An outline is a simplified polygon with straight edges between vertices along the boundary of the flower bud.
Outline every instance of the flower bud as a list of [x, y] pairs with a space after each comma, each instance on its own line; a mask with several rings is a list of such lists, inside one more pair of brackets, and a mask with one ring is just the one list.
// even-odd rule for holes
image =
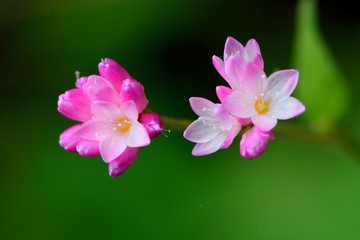
[[253, 127], [250, 129], [242, 135], [242, 138], [240, 144], [240, 153], [243, 157], [248, 159], [250, 160], [256, 157], [260, 156], [267, 146], [268, 140], [270, 137], [273, 141], [275, 138], [274, 134], [271, 132], [263, 132], [258, 129], [259, 128]]
[[108, 169], [109, 175], [113, 177], [115, 177], [120, 175], [124, 173], [132, 164], [136, 159], [138, 156], [140, 149], [141, 148], [133, 148], [127, 147], [122, 154], [113, 160], [109, 162]]
[[98, 68], [101, 77], [105, 78], [107, 80], [112, 83], [112, 84], [117, 91], [119, 91], [121, 86], [124, 79], [131, 78], [131, 77], [127, 71], [116, 62], [113, 60], [109, 58], [105, 58], [99, 63]]
[[145, 128], [151, 139], [155, 138], [160, 135], [160, 134], [163, 129], [163, 123], [162, 123], [160, 115], [154, 112], [147, 112], [149, 113], [145, 113], [141, 114], [139, 122], [142, 123]]
[[133, 100], [135, 103], [139, 113], [143, 112], [145, 109], [149, 101], [148, 100], [145, 95], [144, 88], [141, 84], [141, 83], [136, 80], [132, 79], [125, 79], [122, 84], [121, 86], [120, 93], [120, 100], [121, 102], [125, 102], [131, 100]]

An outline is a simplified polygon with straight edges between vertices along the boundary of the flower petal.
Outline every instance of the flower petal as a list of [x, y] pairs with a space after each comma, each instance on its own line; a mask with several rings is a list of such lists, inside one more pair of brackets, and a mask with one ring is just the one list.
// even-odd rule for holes
[[84, 93], [81, 89], [72, 89], [68, 91], [67, 91], [63, 94], [60, 95], [58, 101], [58, 106], [57, 110], [64, 116], [77, 121], [84, 122], [90, 119], [92, 115], [90, 110], [90, 106], [91, 104], [90, 100]]
[[72, 152], [76, 152], [76, 148], [77, 144], [81, 142], [83, 139], [76, 134], [76, 132], [81, 126], [81, 124], [77, 124], [77, 125], [72, 126], [61, 133], [59, 141], [60, 146], [61, 146], [67, 151]]
[[97, 141], [87, 141], [85, 140], [81, 142], [76, 146], [76, 151], [78, 152], [80, 156], [89, 157], [96, 157], [100, 155], [99, 142]]
[[215, 129], [212, 125], [208, 124], [206, 124], [207, 119], [201, 117], [190, 124], [184, 132], [184, 138], [185, 138], [190, 141], [197, 143], [203, 143], [207, 142], [211, 140], [219, 134], [219, 131]]
[[232, 143], [237, 134], [239, 133], [241, 129], [241, 125], [237, 124], [233, 125], [229, 132], [227, 134], [226, 138], [223, 143], [221, 147], [223, 149], [225, 149], [229, 147]]
[[256, 57], [260, 55], [261, 57], [261, 53], [260, 48], [256, 40], [254, 39], [250, 39], [247, 43], [245, 47], [244, 59], [247, 61], [252, 62]]
[[139, 113], [140, 113], [144, 111], [149, 101], [148, 100], [145, 95], [144, 88], [141, 84], [141, 83], [133, 79], [125, 79], [122, 84], [121, 87], [119, 95], [120, 95], [120, 100], [121, 102], [125, 102], [131, 100], [133, 100], [135, 103]]
[[235, 90], [243, 89], [248, 92], [250, 92], [255, 95], [259, 95], [262, 90], [263, 83], [266, 78], [266, 76], [262, 69], [255, 64], [251, 62], [247, 62], [238, 56], [233, 56], [229, 58], [225, 64], [225, 71], [231, 81], [229, 83], [232, 89]]
[[223, 61], [218, 57], [214, 55], [212, 58], [212, 61], [215, 68], [222, 77], [229, 83], [229, 77], [226, 75], [225, 70], [225, 66]]
[[87, 83], [88, 79], [88, 77], [86, 76], [82, 76], [84, 77], [79, 77], [81, 78], [77, 79], [75, 84], [77, 88], [82, 89], [82, 86]]
[[87, 83], [85, 83], [82, 87], [83, 90], [90, 99], [93, 100], [105, 101], [113, 103], [117, 106], [120, 102], [120, 99], [118, 94], [110, 82], [103, 78], [99, 76], [95, 75], [92, 75], [88, 77]]
[[297, 116], [301, 114], [305, 111], [305, 106], [297, 99], [292, 97], [288, 97], [283, 100], [279, 100], [277, 104], [271, 109], [271, 113], [275, 118], [283, 120], [289, 119]]
[[84, 123], [77, 129], [76, 134], [81, 137], [88, 140], [92, 140], [96, 141], [100, 140], [100, 136], [99, 133], [106, 127], [106, 123], [103, 121], [96, 119], [92, 119]]
[[191, 97], [189, 100], [191, 107], [195, 113], [199, 116], [203, 116], [214, 117], [214, 113], [216, 106], [214, 103], [204, 98], [198, 97]]
[[238, 55], [242, 57], [243, 59], [244, 53], [244, 47], [240, 42], [235, 39], [231, 37], [228, 37], [225, 43], [224, 54], [224, 62], [226, 62], [229, 57], [233, 55]]
[[192, 154], [195, 156], [201, 156], [213, 153], [220, 149], [220, 148], [223, 144], [226, 138], [227, 133], [225, 132], [221, 132], [214, 138], [212, 140], [205, 143], [197, 143], [194, 148], [193, 147]]
[[131, 100], [123, 103], [122, 103], [119, 109], [122, 115], [126, 116], [128, 119], [133, 120], [137, 120], [139, 114], [136, 105], [134, 101]]
[[268, 132], [269, 131], [275, 127], [277, 123], [277, 119], [275, 118], [270, 117], [266, 115], [256, 115], [252, 117], [251, 118], [251, 119], [255, 127], [256, 126], [260, 130], [264, 132]]
[[127, 146], [132, 147], [141, 147], [146, 146], [150, 144], [150, 138], [144, 126], [140, 123], [136, 121], [131, 122], [131, 126], [128, 134], [127, 135]]
[[253, 98], [243, 91], [235, 91], [229, 95], [225, 100], [223, 104], [223, 105], [226, 110], [226, 111], [235, 116], [242, 118], [248, 118], [256, 114], [255, 108], [254, 107]]
[[116, 91], [119, 91], [123, 81], [124, 80], [131, 77], [128, 72], [115, 61], [109, 58], [106, 58], [100, 62], [98, 66], [99, 72], [101, 76], [102, 77], [108, 80], [112, 84]]
[[117, 107], [117, 106], [111, 103], [102, 101], [95, 101], [91, 106], [91, 110], [94, 116], [99, 119], [106, 122], [110, 122], [119, 118], [120, 116], [121, 118], [121, 113]]
[[133, 163], [137, 158], [140, 150], [140, 148], [131, 148], [127, 147], [122, 154], [113, 160], [109, 162], [108, 169], [109, 175], [113, 177], [119, 176], [120, 175], [124, 173]]
[[278, 71], [274, 73], [269, 76], [266, 82], [267, 82], [266, 91], [265, 90], [267, 99], [271, 99], [273, 103], [274, 102], [279, 99], [285, 97], [289, 97], [294, 90], [297, 84], [299, 74], [297, 70], [281, 70], [283, 71]]
[[100, 141], [100, 152], [101, 156], [106, 163], [107, 163], [113, 160], [123, 153], [127, 146], [126, 141], [126, 137], [120, 134], [114, 134], [110, 137], [105, 138]]
[[231, 94], [232, 90], [232, 89], [225, 86], [217, 86], [216, 88], [216, 92], [217, 96], [221, 102], [224, 101], [224, 100], [227, 96]]

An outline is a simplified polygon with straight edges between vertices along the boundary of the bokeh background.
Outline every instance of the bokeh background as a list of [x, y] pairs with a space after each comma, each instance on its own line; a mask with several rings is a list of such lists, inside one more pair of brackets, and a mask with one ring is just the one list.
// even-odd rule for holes
[[[313, 126], [311, 119], [316, 116], [305, 114], [299, 118], [288, 121], [287, 130], [278, 132], [276, 142], [271, 142], [263, 155], [251, 162], [239, 156], [239, 137], [230, 148], [205, 157], [191, 157], [193, 144], [184, 140], [181, 132], [172, 132], [153, 141], [150, 146], [143, 149], [138, 159], [124, 175], [114, 179], [108, 176], [106, 164], [99, 158], [86, 158], [64, 151], [58, 144], [58, 135], [73, 122], [60, 115], [56, 110], [58, 95], [74, 86], [76, 69], [83, 75], [97, 74], [97, 65], [101, 58], [108, 57], [115, 59], [145, 86], [151, 109], [167, 116], [195, 118], [188, 104], [189, 96], [203, 96], [216, 102], [215, 85], [225, 84], [212, 65], [211, 57], [215, 54], [221, 57], [226, 37], [233, 36], [243, 43], [254, 37], [260, 44], [265, 63], [265, 71], [269, 74], [277, 69], [295, 68], [299, 62], [294, 54], [301, 44], [297, 19], [297, 1], [240, 0], [236, 1], [181, 0], [74, 0], [6, 0], [0, 2], [0, 68], [1, 72], [0, 99], [1, 112], [0, 123], [1, 140], [0, 183], [0, 239], [281, 239], [360, 239], [360, 159], [358, 154], [360, 135], [359, 61], [360, 20], [354, 4], [347, 1], [319, 1], [315, 20], [319, 26], [314, 31], [323, 39], [311, 50], [304, 48], [306, 62], [311, 62], [312, 51], [325, 44], [326, 59], [320, 62], [326, 70], [333, 71], [335, 65], [341, 77], [318, 83], [316, 77], [301, 79], [307, 86], [313, 84], [321, 89], [311, 96], [298, 92], [298, 98], [315, 106], [317, 101], [334, 102], [344, 102], [342, 114], [330, 113], [330, 126], [320, 131], [315, 130], [324, 119]], [[345, 95], [337, 94], [337, 84], [346, 88]], [[313, 35], [301, 35], [311, 42]], [[330, 58], [333, 65], [326, 65]]]

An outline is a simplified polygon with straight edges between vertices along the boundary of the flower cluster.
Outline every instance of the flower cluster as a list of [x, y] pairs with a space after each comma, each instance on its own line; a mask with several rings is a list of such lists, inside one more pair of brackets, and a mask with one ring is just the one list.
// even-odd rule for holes
[[157, 113], [145, 112], [148, 101], [144, 92], [144, 88], [141, 83], [131, 77], [128, 72], [112, 59], [105, 59], [98, 64], [99, 75], [94, 75], [78, 78], [76, 82], [76, 88], [69, 90], [59, 96], [58, 105], [58, 111], [67, 118], [80, 122], [64, 131], [60, 136], [60, 144], [66, 151], [75, 152], [82, 156], [92, 157], [101, 155], [102, 158], [108, 165], [109, 176], [118, 176], [128, 169], [138, 156], [140, 148], [150, 144], [150, 139], [157, 137], [161, 132], [163, 126], [160, 117]]
[[216, 86], [216, 93], [221, 103], [215, 104], [208, 100], [203, 98], [195, 97], [190, 98], [190, 105], [199, 118], [188, 126], [184, 133], [184, 137], [190, 141], [197, 143], [192, 152], [194, 156], [199, 156], [209, 154], [221, 149], [227, 148], [233, 141], [236, 135], [243, 129], [248, 129], [242, 136], [240, 144], [240, 153], [244, 158], [251, 159], [259, 156], [265, 149], [269, 139], [275, 140], [275, 136], [271, 131], [276, 125], [278, 120], [286, 120], [297, 116], [305, 111], [305, 107], [300, 101], [295, 98], [290, 96], [294, 90], [297, 84], [299, 74], [297, 70], [284, 70], [276, 72], [267, 77], [264, 71], [264, 63], [258, 43], [253, 39], [249, 40], [245, 46], [232, 37], [228, 37], [225, 46], [223, 60], [216, 56], [213, 56], [213, 64], [219, 73], [231, 87], [223, 86]]

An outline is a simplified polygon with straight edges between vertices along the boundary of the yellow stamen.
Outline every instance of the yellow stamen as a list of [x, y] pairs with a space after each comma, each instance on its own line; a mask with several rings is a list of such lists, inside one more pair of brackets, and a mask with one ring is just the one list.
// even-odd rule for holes
[[118, 119], [117, 122], [116, 130], [120, 132], [124, 133], [128, 131], [131, 125], [131, 121], [128, 118], [124, 117], [125, 118]]
[[268, 101], [264, 101], [264, 99], [262, 98], [258, 99], [257, 98], [254, 104], [255, 109], [260, 115], [263, 114], [267, 113], [269, 109], [270, 102]]

